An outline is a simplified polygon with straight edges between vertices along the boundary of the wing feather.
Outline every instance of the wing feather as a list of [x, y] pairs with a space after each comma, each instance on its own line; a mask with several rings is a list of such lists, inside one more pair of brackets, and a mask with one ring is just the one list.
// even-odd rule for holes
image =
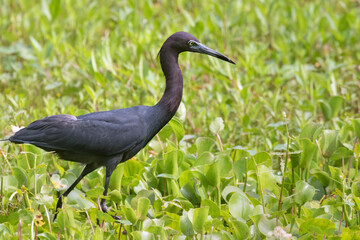
[[80, 153], [95, 154], [107, 156], [114, 155], [129, 150], [141, 142], [144, 138], [144, 130], [142, 127], [142, 120], [140, 116], [132, 111], [123, 112], [123, 115], [116, 112], [109, 111], [102, 114], [88, 114], [77, 117], [70, 115], [55, 115], [38, 120], [32, 123], [27, 127], [22, 129], [8, 140], [17, 143], [29, 143], [35, 145], [48, 151], [68, 151]]

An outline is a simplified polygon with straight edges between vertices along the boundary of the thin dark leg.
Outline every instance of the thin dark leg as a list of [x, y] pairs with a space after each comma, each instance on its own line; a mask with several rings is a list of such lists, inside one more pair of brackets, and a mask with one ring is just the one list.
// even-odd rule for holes
[[[114, 169], [114, 167], [112, 167], [106, 166], [106, 177], [105, 182], [103, 195], [106, 196], [108, 191], [109, 183], [111, 175]], [[108, 212], [108, 209], [106, 205], [106, 200], [104, 199], [102, 199], [100, 203], [101, 208], [103, 212]]]
[[92, 164], [87, 164], [80, 175], [70, 187], [62, 194], [60, 196], [58, 199], [57, 205], [56, 208], [56, 212], [54, 218], [54, 222], [56, 218], [58, 213], [57, 210], [62, 207], [62, 201], [63, 197], [66, 197], [76, 186], [86, 175], [96, 169]]

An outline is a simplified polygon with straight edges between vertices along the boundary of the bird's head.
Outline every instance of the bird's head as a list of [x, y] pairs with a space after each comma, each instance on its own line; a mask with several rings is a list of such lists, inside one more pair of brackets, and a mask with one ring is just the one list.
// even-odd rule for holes
[[199, 42], [199, 40], [189, 33], [185, 32], [176, 32], [167, 39], [159, 53], [160, 54], [163, 49], [168, 47], [178, 52], [179, 53], [187, 51], [192, 52], [197, 52], [202, 54], [206, 54], [234, 64], [236, 63], [232, 61], [232, 60], [225, 56], [209, 48], [203, 44]]

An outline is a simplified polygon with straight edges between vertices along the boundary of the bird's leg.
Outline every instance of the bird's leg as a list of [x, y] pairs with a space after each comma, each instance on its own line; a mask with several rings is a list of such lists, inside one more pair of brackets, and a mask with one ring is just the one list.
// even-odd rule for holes
[[97, 168], [92, 165], [93, 164], [89, 164], [85, 166], [85, 167], [80, 175], [70, 187], [62, 194], [60, 196], [58, 199], [58, 201], [56, 207], [56, 212], [53, 220], [55, 221], [56, 218], [58, 213], [58, 209], [62, 207], [62, 201], [63, 197], [66, 197], [76, 186], [87, 174], [91, 172], [95, 169]]
[[[106, 177], [105, 182], [103, 195], [106, 196], [108, 191], [109, 184], [111, 175], [114, 170], [114, 166], [106, 166]], [[101, 210], [106, 213], [108, 212], [108, 208], [106, 204], [106, 199], [102, 199], [100, 203]], [[120, 219], [120, 218], [116, 216], [113, 218], [121, 220]]]

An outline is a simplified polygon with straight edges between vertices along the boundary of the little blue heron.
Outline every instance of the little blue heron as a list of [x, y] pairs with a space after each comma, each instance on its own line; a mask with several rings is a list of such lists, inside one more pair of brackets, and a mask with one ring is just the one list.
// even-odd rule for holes
[[[97, 112], [76, 116], [64, 114], [50, 116], [33, 122], [17, 132], [7, 140], [17, 144], [31, 144], [48, 151], [54, 152], [62, 159], [85, 164], [83, 171], [75, 181], [58, 199], [56, 210], [62, 207], [62, 198], [67, 196], [76, 186], [83, 177], [103, 165], [106, 169], [106, 176], [103, 195], [107, 195], [110, 177], [117, 165], [131, 158], [136, 154], [166, 125], [176, 112], [182, 99], [183, 85], [183, 77], [178, 62], [178, 55], [184, 51], [195, 52], [210, 55], [228, 62], [235, 64], [231, 59], [203, 45], [191, 34], [184, 32], [177, 32], [170, 36], [164, 43], [159, 52], [160, 62], [166, 81], [166, 86], [163, 96], [155, 106], [135, 106], [129, 108]], [[103, 212], [107, 212], [106, 199], [101, 199], [100, 206]]]

